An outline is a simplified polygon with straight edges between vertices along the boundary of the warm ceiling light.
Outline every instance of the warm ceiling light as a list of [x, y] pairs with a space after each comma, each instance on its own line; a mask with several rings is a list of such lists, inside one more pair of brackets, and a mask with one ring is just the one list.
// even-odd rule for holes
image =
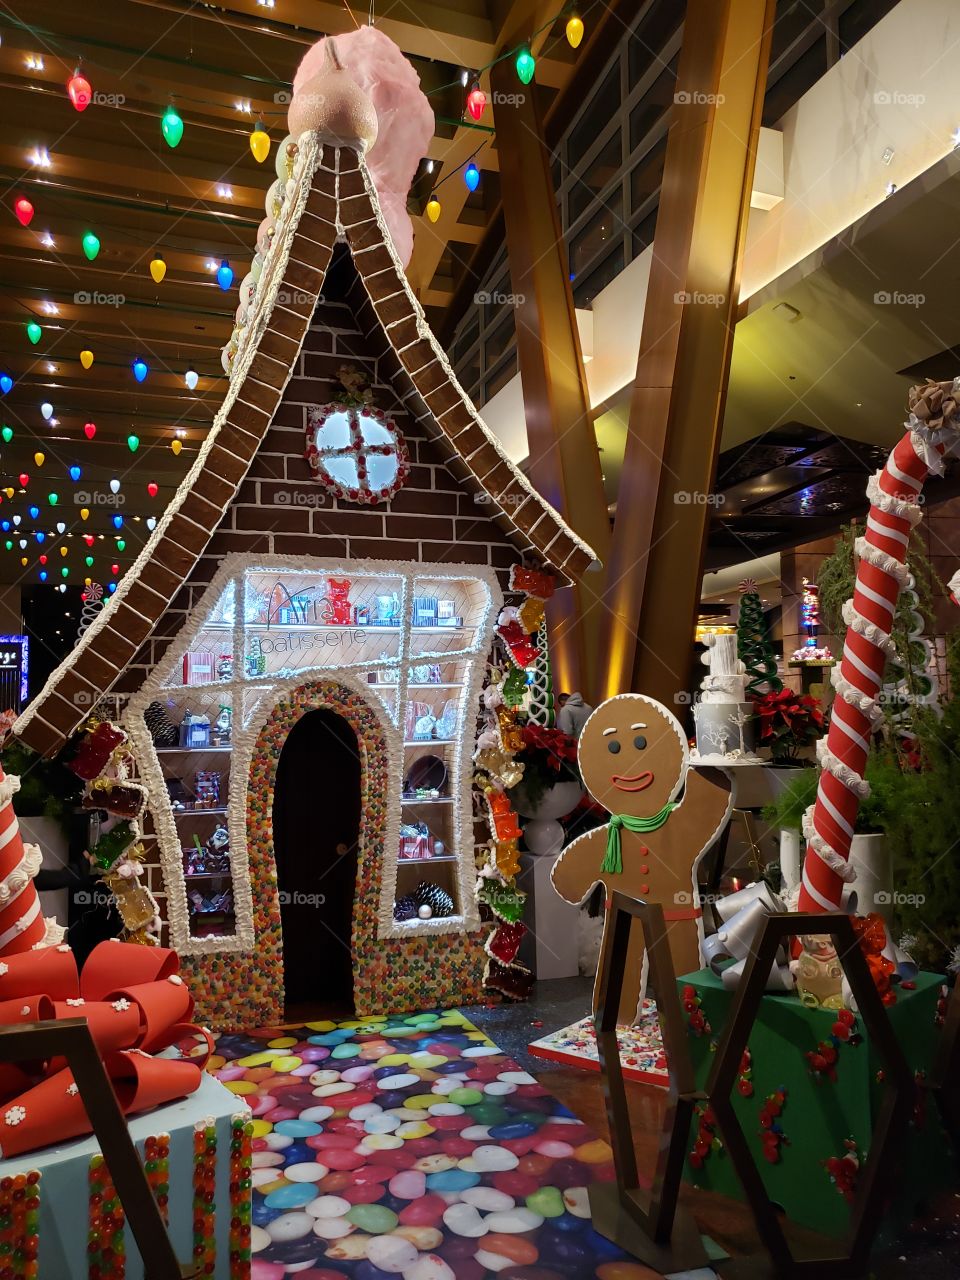
[[239, 112], [246, 114], [252, 114], [252, 108], [250, 102], [246, 100], [242, 100], [235, 103], [235, 109]]
[[48, 301], [44, 301], [41, 305], [45, 314], [52, 316], [56, 316], [60, 314], [57, 306], [55, 303]]
[[216, 189], [218, 198], [225, 200], [233, 200], [233, 192], [231, 187], [227, 185], [218, 185]]
[[44, 61], [41, 55], [27, 55], [26, 60], [26, 65], [29, 70], [40, 71], [44, 71]]
[[36, 167], [46, 168], [50, 168], [52, 163], [48, 150], [42, 147], [38, 147], [28, 154], [27, 160]]
[[49, 232], [45, 232], [40, 238], [40, 242], [44, 247], [52, 249], [55, 248], [55, 240]]

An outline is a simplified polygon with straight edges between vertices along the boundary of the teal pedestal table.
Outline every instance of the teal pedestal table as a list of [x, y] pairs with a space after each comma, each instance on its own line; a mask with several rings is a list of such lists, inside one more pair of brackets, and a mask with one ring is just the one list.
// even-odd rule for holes
[[[761, 1173], [769, 1197], [794, 1222], [828, 1236], [841, 1236], [849, 1222], [849, 1204], [826, 1168], [828, 1159], [866, 1156], [882, 1086], [882, 1068], [857, 1019], [846, 1040], [833, 1041], [837, 1012], [806, 1008], [795, 995], [765, 995], [748, 1041], [749, 1059], [735, 1089], [733, 1105]], [[897, 1195], [884, 1222], [884, 1237], [906, 1222], [931, 1194], [957, 1181], [950, 1146], [935, 1102], [923, 1085], [932, 1068], [939, 1029], [943, 978], [921, 973], [913, 990], [898, 989], [897, 1001], [887, 1012], [918, 1086]], [[735, 996], [707, 969], [678, 978], [697, 1088], [704, 1089]], [[699, 1105], [693, 1120], [683, 1179], [697, 1186], [743, 1199], [739, 1180], [706, 1104]], [[765, 1138], [764, 1107], [768, 1098], [783, 1090], [782, 1107], [773, 1121], [782, 1131], [779, 1143]], [[815, 1071], [807, 1054], [816, 1054], [822, 1042], [837, 1048], [832, 1069]], [[855, 1171], [849, 1158], [840, 1181]], [[766, 1157], [764, 1148], [775, 1148], [775, 1160]]]
[[[231, 1212], [229, 1181], [232, 1117], [248, 1111], [243, 1102], [209, 1074], [204, 1074], [199, 1089], [187, 1098], [129, 1119], [129, 1132], [142, 1158], [145, 1139], [166, 1133], [170, 1135], [169, 1174], [169, 1234], [177, 1257], [186, 1264], [193, 1260], [193, 1146], [195, 1125], [215, 1123], [217, 1140], [215, 1204], [216, 1269], [213, 1273], [215, 1280], [233, 1280], [229, 1263], [229, 1231]], [[90, 1136], [0, 1162], [0, 1179], [35, 1170], [40, 1171], [39, 1274], [42, 1280], [88, 1280], [89, 1171], [91, 1158], [101, 1154], [96, 1139]], [[126, 1280], [144, 1280], [143, 1264], [129, 1225], [124, 1230], [126, 1250]]]

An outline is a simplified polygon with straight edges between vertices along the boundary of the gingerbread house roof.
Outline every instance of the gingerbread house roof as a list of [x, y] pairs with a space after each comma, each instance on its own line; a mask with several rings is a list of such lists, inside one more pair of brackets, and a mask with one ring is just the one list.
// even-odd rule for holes
[[148, 638], [215, 533], [265, 437], [304, 342], [337, 241], [345, 241], [397, 363], [397, 386], [406, 404], [440, 446], [454, 475], [485, 502], [521, 554], [531, 554], [552, 567], [563, 581], [578, 578], [596, 559], [594, 551], [567, 526], [506, 455], [457, 381], [410, 288], [388, 232], [363, 156], [354, 148], [324, 146], [315, 133], [305, 133], [300, 140], [292, 197], [284, 204], [260, 280], [253, 310], [234, 360], [227, 395], [190, 470], [138, 558], [96, 620], [15, 723], [14, 732], [42, 754], [52, 754], [62, 746]]

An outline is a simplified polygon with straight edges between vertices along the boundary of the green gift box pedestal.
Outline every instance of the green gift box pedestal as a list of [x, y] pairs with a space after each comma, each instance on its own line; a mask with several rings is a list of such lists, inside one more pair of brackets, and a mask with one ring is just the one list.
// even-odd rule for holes
[[[812, 1072], [806, 1054], [831, 1037], [837, 1012], [805, 1007], [795, 995], [765, 995], [749, 1038], [751, 1096], [743, 1096], [735, 1085], [733, 1105], [771, 1200], [780, 1206], [790, 1220], [826, 1235], [840, 1237], [849, 1225], [849, 1205], [829, 1176], [822, 1162], [846, 1154], [845, 1140], [854, 1139], [861, 1160], [867, 1154], [881, 1091], [881, 1064], [858, 1019], [847, 1042], [840, 1042], [835, 1064], [836, 1080]], [[900, 1191], [884, 1220], [884, 1234], [907, 1222], [928, 1195], [957, 1181], [949, 1144], [934, 1098], [920, 1089], [899, 1177]], [[913, 990], [897, 989], [897, 1002], [887, 1009], [895, 1034], [917, 1079], [930, 1074], [939, 1029], [936, 1020], [943, 977], [921, 973]], [[684, 988], [693, 986], [709, 1030], [699, 1035], [687, 1030], [697, 1089], [705, 1088], [717, 1048], [729, 1018], [735, 997], [709, 969], [677, 978], [682, 1005]], [[689, 1161], [699, 1132], [700, 1116], [695, 1114], [684, 1169], [686, 1182], [742, 1200], [743, 1191], [720, 1132], [699, 1169]], [[784, 1134], [777, 1163], [768, 1162], [764, 1155], [760, 1112], [766, 1099], [780, 1089], [786, 1091], [782, 1111], [777, 1120]]]

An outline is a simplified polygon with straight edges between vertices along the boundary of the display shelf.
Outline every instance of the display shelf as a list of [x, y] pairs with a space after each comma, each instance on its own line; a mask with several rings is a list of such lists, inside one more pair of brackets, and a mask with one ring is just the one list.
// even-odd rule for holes
[[457, 855], [449, 854], [428, 857], [426, 858], [398, 858], [397, 863], [398, 868], [417, 867], [422, 867], [430, 865], [456, 863], [460, 860]]
[[198, 808], [175, 808], [173, 811], [175, 817], [191, 817], [199, 815], [224, 815], [228, 813], [228, 809], [225, 805], [220, 807]]
[[[219, 745], [213, 746], [195, 748], [178, 746], [174, 747], [156, 747], [155, 749], [159, 755], [172, 755], [176, 754], [183, 755], [198, 755], [207, 754], [215, 752], [219, 753], [233, 751], [232, 745]], [[190, 686], [193, 687], [204, 687], [202, 686]]]
[[452, 745], [455, 739], [419, 739], [405, 740], [403, 746], [412, 748], [419, 747], [444, 746]]
[[[413, 931], [419, 926], [423, 926], [425, 922], [416, 916], [411, 919], [402, 921], [396, 921], [395, 926], [399, 929]], [[457, 925], [464, 925], [464, 918], [462, 914], [454, 914], [454, 915], [442, 917], [431, 917], [431, 919], [442, 920], [446, 923]]]
[[441, 796], [430, 798], [402, 797], [400, 802], [405, 805], [434, 805], [438, 804], [445, 805], [451, 805], [454, 801], [454, 797]]
[[219, 872], [184, 872], [184, 881], [205, 880], [212, 879], [217, 880], [232, 879], [232, 874], [230, 870]]
[[438, 690], [449, 689], [462, 689], [464, 686], [462, 682], [454, 683], [432, 682], [423, 683], [415, 682], [408, 682], [408, 689]]

